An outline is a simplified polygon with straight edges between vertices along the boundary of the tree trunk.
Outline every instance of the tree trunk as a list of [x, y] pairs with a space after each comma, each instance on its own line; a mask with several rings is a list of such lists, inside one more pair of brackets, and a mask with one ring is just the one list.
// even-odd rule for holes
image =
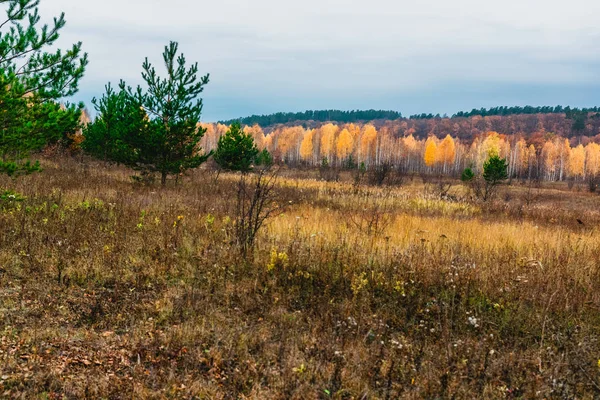
[[166, 185], [167, 177], [167, 173], [168, 172], [165, 171], [161, 172], [161, 184], [164, 188]]

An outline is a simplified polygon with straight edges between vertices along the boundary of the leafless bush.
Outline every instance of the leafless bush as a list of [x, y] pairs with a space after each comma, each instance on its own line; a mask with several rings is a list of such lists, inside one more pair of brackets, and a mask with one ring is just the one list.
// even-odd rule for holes
[[382, 186], [388, 177], [391, 173], [393, 168], [390, 163], [382, 163], [369, 169], [368, 176], [368, 180], [369, 184], [378, 186]]
[[[206, 161], [202, 167], [202, 172], [205, 176], [209, 176], [210, 177], [210, 181], [215, 184], [218, 182], [220, 176], [223, 171], [219, 166], [214, 160], [215, 159], [211, 158], [210, 159]], [[195, 170], [198, 171], [199, 169]]]
[[391, 175], [390, 173], [387, 180], [387, 185], [392, 186], [400, 186], [403, 184], [406, 177], [406, 174], [402, 167], [398, 166], [397, 166], [392, 169]]
[[420, 173], [419, 175], [424, 185], [426, 185], [430, 183], [432, 179], [432, 177], [430, 174], [424, 173]]
[[470, 189], [472, 199], [476, 199], [480, 201], [487, 202], [492, 202], [497, 196], [502, 183], [494, 182], [486, 181], [482, 176], [478, 176], [465, 183], [466, 187]]
[[282, 212], [283, 208], [277, 201], [277, 194], [275, 190], [276, 183], [279, 172], [278, 168], [267, 167], [258, 169], [252, 174], [242, 174], [239, 180], [237, 190], [237, 198], [235, 214], [235, 218], [234, 233], [236, 241], [243, 255], [246, 256], [249, 250], [253, 248], [257, 234], [267, 219]]
[[529, 206], [536, 202], [540, 199], [541, 195], [541, 191], [534, 180], [530, 179], [527, 183], [527, 189], [525, 193], [524, 201], [526, 206]]
[[375, 236], [380, 236], [392, 222], [392, 207], [390, 199], [390, 191], [386, 190], [379, 196], [367, 191], [359, 195], [359, 200], [356, 209], [348, 213], [347, 218], [348, 224], [358, 229], [363, 234]]
[[139, 175], [132, 175], [131, 178], [133, 182], [137, 185], [144, 186], [150, 186], [154, 185], [156, 181], [156, 177], [154, 173], [146, 171], [141, 171]]
[[597, 191], [600, 179], [596, 176], [591, 175], [593, 176], [588, 177], [588, 188], [590, 193], [594, 193]]
[[339, 170], [336, 168], [331, 166], [325, 158], [319, 168], [319, 175], [320, 179], [329, 182], [337, 182], [339, 179]]
[[379, 186], [387, 185], [388, 186], [399, 186], [403, 183], [405, 175], [401, 168], [395, 167], [392, 163], [388, 162], [384, 162], [371, 168], [367, 174], [367, 180], [370, 185]]
[[452, 187], [452, 181], [444, 178], [443, 176], [439, 176], [432, 179], [427, 180], [424, 187], [425, 189], [425, 193], [441, 199], [448, 199], [452, 197], [449, 192]]
[[355, 170], [355, 171], [353, 175], [353, 181], [352, 185], [354, 194], [358, 194], [365, 180], [366, 170], [363, 163], [361, 166]]

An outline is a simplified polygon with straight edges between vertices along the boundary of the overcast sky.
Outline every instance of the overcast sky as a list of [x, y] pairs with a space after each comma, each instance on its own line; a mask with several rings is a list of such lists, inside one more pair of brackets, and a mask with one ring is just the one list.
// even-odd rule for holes
[[219, 0], [203, 1], [181, 0], [105, 0], [101, 1], [41, 0], [40, 13], [45, 19], [65, 11], [67, 22], [61, 37], [63, 47], [80, 40], [91, 61], [76, 99], [88, 102], [94, 96], [101, 96], [105, 84], [123, 79], [133, 86], [141, 82], [141, 65], [145, 57], [158, 64], [165, 44], [176, 40], [189, 61], [198, 61], [200, 71], [212, 74], [204, 94], [204, 120], [209, 121], [282, 111], [302, 111], [308, 109], [394, 109], [406, 115], [425, 112], [450, 114], [460, 110], [501, 105], [556, 105], [587, 106], [600, 105], [600, 0], [505, 0], [501, 2], [476, 0], [371, 0], [362, 2], [345, 0], [257, 0], [249, 1]]

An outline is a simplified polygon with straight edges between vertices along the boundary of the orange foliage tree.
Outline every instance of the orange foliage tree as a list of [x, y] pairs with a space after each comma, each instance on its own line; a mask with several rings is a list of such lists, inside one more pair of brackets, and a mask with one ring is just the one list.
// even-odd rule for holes
[[442, 141], [438, 147], [436, 156], [437, 158], [437, 162], [442, 165], [443, 170], [444, 174], [448, 172], [448, 168], [454, 163], [456, 154], [456, 147], [454, 139], [448, 134]]
[[585, 159], [586, 153], [583, 145], [580, 144], [576, 147], [571, 149], [568, 164], [568, 168], [569, 176], [576, 179], [584, 177], [585, 171]]
[[340, 133], [337, 142], [336, 146], [338, 161], [342, 162], [348, 158], [348, 156], [352, 154], [354, 143], [354, 139], [352, 135], [348, 129], [343, 129]]
[[374, 162], [376, 150], [377, 132], [376, 128], [372, 125], [369, 124], [364, 126], [359, 149], [359, 162], [364, 162], [366, 166]]
[[599, 176], [600, 170], [600, 145], [592, 142], [586, 146], [586, 174], [588, 177], [595, 178]]
[[306, 132], [303, 138], [300, 148], [300, 155], [303, 160], [312, 163], [314, 160], [314, 146], [313, 141], [315, 134], [315, 130], [311, 130]]
[[427, 167], [432, 167], [435, 165], [438, 158], [437, 153], [437, 145], [434, 137], [430, 136], [427, 140], [425, 145], [424, 162]]
[[339, 128], [335, 125], [330, 123], [325, 125], [320, 128], [321, 140], [321, 146], [320, 150], [322, 159], [327, 159], [329, 163], [331, 163], [333, 155], [336, 134]]

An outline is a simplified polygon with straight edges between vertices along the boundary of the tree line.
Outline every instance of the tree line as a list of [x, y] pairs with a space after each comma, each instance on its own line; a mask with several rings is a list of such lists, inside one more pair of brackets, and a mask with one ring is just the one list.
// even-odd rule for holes
[[572, 127], [574, 131], [580, 131], [584, 128], [588, 118], [595, 119], [600, 119], [600, 107], [576, 108], [558, 106], [502, 106], [487, 108], [473, 109], [469, 111], [460, 111], [451, 116], [429, 113], [414, 114], [405, 119], [400, 112], [379, 110], [354, 110], [350, 111], [332, 110], [308, 110], [304, 112], [281, 112], [265, 115], [254, 115], [247, 117], [222, 121], [218, 122], [229, 126], [234, 122], [238, 122], [243, 125], [259, 125], [266, 129], [281, 124], [301, 124], [306, 127], [314, 127], [314, 123], [345, 123], [372, 122], [378, 120], [385, 120], [389, 121], [398, 120], [408, 121], [413, 120], [438, 120], [447, 119], [451, 120], [464, 118], [481, 117], [502, 117], [523, 115], [527, 116], [553, 114], [563, 115], [566, 119], [572, 121]]
[[266, 115], [253, 115], [248, 117], [222, 121], [220, 123], [227, 125], [237, 122], [243, 125], [252, 125], [257, 124], [265, 127], [272, 125], [306, 121], [327, 122], [332, 121], [346, 123], [363, 121], [366, 122], [376, 120], [395, 120], [403, 117], [400, 112], [385, 110], [353, 110], [349, 111], [333, 110], [306, 110], [308, 111], [294, 113], [292, 112], [282, 112]]
[[[354, 123], [361, 124], [370, 123], [378, 128], [392, 129], [399, 135], [413, 135], [419, 138], [425, 138], [430, 135], [442, 136], [448, 133], [464, 140], [471, 140], [477, 136], [490, 131], [496, 131], [508, 135], [522, 135], [533, 140], [538, 140], [549, 132], [568, 138], [580, 137], [583, 141], [585, 137], [592, 138], [600, 134], [600, 113], [596, 112], [596, 108], [579, 109], [575, 108], [557, 106], [555, 107], [500, 107], [489, 112], [458, 113], [451, 117], [443, 117], [426, 114], [407, 118], [363, 120], [357, 121], [340, 121], [325, 119], [325, 121], [307, 120], [294, 120], [290, 122], [274, 123], [267, 118], [261, 123], [252, 119], [242, 120], [241, 125], [246, 126], [260, 125], [267, 134], [283, 127], [301, 126], [305, 128], [316, 129], [330, 122], [335, 124]], [[512, 112], [501, 112], [500, 109], [508, 109]], [[230, 125], [231, 121], [226, 121], [223, 125]]]
[[462, 117], [467, 117], [479, 116], [483, 117], [488, 116], [503, 116], [523, 114], [566, 114], [567, 118], [571, 118], [575, 115], [583, 113], [596, 113], [599, 111], [599, 107], [583, 108], [572, 108], [568, 106], [564, 107], [560, 105], [555, 106], [536, 106], [538, 107], [530, 106], [514, 106], [510, 107], [506, 106], [493, 107], [488, 109], [484, 108], [478, 109], [474, 109], [469, 112], [459, 112], [453, 115], [453, 118]]

